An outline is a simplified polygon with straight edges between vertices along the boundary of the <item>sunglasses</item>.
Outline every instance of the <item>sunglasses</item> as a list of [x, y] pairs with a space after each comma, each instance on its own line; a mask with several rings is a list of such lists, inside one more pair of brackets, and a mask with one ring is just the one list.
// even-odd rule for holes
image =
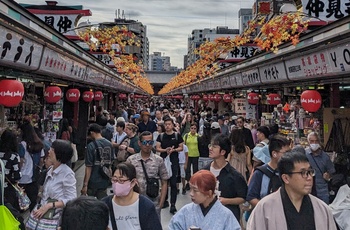
[[143, 143], [141, 144], [145, 146], [148, 145], [153, 145], [154, 143], [154, 141], [152, 140], [144, 140], [140, 143]]

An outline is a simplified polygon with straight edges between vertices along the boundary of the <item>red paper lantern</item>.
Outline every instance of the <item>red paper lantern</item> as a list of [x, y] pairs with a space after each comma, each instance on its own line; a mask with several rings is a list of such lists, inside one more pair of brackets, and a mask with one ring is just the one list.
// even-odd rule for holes
[[0, 104], [6, 107], [14, 107], [19, 105], [22, 100], [24, 93], [24, 88], [23, 84], [19, 81], [15, 80], [4, 80], [0, 81]]
[[281, 103], [281, 97], [280, 95], [275, 93], [272, 93], [267, 96], [267, 100], [268, 104], [273, 105], [277, 105]]
[[69, 89], [68, 91], [67, 89], [66, 95], [66, 99], [70, 102], [74, 102], [74, 103], [79, 101], [80, 96], [80, 92], [79, 89]]
[[309, 112], [316, 112], [321, 106], [322, 102], [322, 98], [319, 92], [315, 90], [305, 90], [301, 95], [301, 104], [304, 109]]
[[208, 97], [209, 101], [214, 101], [214, 95], [212, 94], [211, 93]]
[[86, 102], [91, 102], [94, 98], [94, 93], [91, 91], [85, 91], [82, 96], [83, 100]]
[[230, 94], [224, 94], [223, 97], [223, 101], [227, 103], [228, 103], [232, 102], [232, 98]]
[[195, 95], [194, 98], [194, 100], [200, 100], [202, 98], [198, 95]]
[[96, 91], [94, 95], [94, 100], [97, 101], [101, 101], [103, 99], [103, 95], [102, 91]]
[[208, 95], [203, 95], [203, 101], [208, 101], [209, 100]]
[[220, 102], [222, 100], [222, 96], [219, 94], [215, 94], [214, 97], [214, 101], [216, 102]]
[[171, 98], [175, 99], [183, 99], [183, 96], [181, 95], [176, 95]]
[[119, 98], [122, 100], [123, 100], [127, 99], [127, 95], [125, 94], [119, 94]]
[[249, 93], [247, 97], [248, 103], [254, 105], [258, 104], [259, 102], [259, 94], [257, 93], [252, 93], [254, 92], [250, 93]]
[[61, 99], [62, 95], [62, 91], [60, 87], [56, 86], [48, 86], [50, 87], [46, 87], [44, 95], [45, 101], [48, 103], [56, 103]]

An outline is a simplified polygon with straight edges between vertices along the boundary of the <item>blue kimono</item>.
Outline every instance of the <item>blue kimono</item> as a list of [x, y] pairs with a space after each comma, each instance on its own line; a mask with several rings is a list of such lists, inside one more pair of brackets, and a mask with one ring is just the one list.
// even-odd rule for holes
[[191, 227], [197, 227], [203, 230], [213, 229], [218, 230], [239, 230], [241, 229], [240, 225], [237, 220], [233, 214], [229, 209], [222, 205], [218, 199], [204, 217], [200, 205], [193, 203], [188, 204], [181, 208], [172, 218], [169, 224], [169, 230], [187, 230]]

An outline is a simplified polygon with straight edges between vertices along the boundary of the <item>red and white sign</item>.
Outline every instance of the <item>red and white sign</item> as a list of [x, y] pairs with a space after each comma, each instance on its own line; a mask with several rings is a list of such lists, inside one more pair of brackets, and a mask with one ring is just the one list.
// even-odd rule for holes
[[203, 95], [203, 101], [208, 101], [209, 99], [208, 95]]
[[281, 103], [281, 96], [278, 94], [272, 93], [268, 95], [267, 96], [267, 101], [269, 105], [277, 105]]
[[229, 94], [224, 94], [223, 97], [223, 101], [227, 103], [233, 102], [232, 101], [232, 96]]
[[94, 100], [97, 101], [101, 101], [103, 99], [103, 95], [102, 91], [96, 91], [94, 95]]
[[66, 95], [66, 99], [70, 102], [78, 102], [80, 97], [80, 93], [79, 89], [69, 89], [68, 91], [67, 89]]
[[318, 111], [322, 104], [322, 98], [319, 92], [315, 90], [305, 90], [301, 95], [301, 104], [304, 109], [309, 112], [314, 112]]
[[22, 83], [22, 82], [15, 80], [3, 80], [1, 81], [0, 82], [0, 105], [2, 105], [6, 107], [14, 107], [19, 105], [22, 100], [24, 93], [24, 87]]
[[91, 102], [94, 98], [94, 93], [90, 91], [85, 91], [82, 96], [83, 100], [86, 102]]
[[222, 96], [219, 94], [215, 94], [213, 100], [216, 102], [220, 102], [222, 100]]
[[60, 87], [56, 86], [48, 86], [50, 87], [46, 87], [44, 95], [45, 101], [48, 103], [56, 103], [61, 100], [62, 95], [62, 91]]
[[259, 103], [259, 94], [257, 93], [249, 93], [247, 97], [247, 100], [249, 104], [255, 105]]

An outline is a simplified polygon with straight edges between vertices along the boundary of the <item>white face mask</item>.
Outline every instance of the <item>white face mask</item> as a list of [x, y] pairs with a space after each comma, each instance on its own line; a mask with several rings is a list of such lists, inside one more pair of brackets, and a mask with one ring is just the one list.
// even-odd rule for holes
[[310, 144], [310, 147], [312, 151], [315, 151], [319, 149], [320, 147], [320, 145], [318, 144]]

